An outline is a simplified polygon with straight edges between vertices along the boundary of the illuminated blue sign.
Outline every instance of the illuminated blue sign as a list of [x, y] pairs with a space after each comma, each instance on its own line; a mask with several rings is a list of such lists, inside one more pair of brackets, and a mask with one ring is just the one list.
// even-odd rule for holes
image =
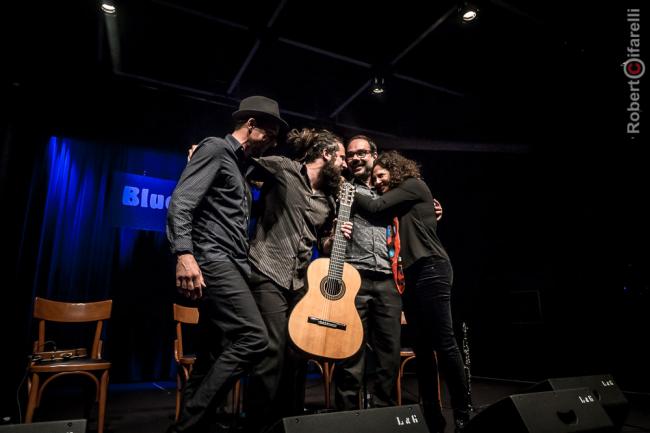
[[172, 194], [177, 182], [169, 180], [126, 173], [116, 172], [114, 174], [111, 195], [111, 212], [113, 224], [119, 226], [145, 230], [160, 231], [165, 231], [166, 216]]

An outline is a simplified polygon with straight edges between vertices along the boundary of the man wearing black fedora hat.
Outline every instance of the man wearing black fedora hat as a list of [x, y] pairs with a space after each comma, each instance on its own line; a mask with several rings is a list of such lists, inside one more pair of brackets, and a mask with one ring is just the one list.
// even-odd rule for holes
[[269, 147], [274, 146], [280, 129], [289, 126], [280, 116], [277, 101], [261, 96], [252, 96], [242, 100], [237, 111], [232, 114], [235, 124], [234, 131], [223, 138], [209, 137], [199, 142], [181, 176], [171, 200], [167, 217], [167, 235], [173, 254], [177, 256], [176, 285], [181, 294], [198, 302], [201, 339], [194, 368], [183, 392], [183, 402], [178, 421], [169, 430], [175, 432], [202, 432], [210, 429], [215, 404], [225, 398], [236, 379], [258, 361], [267, 348], [268, 332], [248, 286], [250, 267], [248, 260], [248, 227], [252, 200], [250, 189], [245, 178], [251, 156], [261, 156]]

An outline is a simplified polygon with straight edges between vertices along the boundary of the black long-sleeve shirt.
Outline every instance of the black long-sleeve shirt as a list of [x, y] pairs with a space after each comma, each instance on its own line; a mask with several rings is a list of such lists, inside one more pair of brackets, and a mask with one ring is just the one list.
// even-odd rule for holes
[[408, 178], [399, 185], [374, 199], [368, 196], [359, 193], [355, 193], [355, 206], [362, 212], [374, 214], [383, 218], [388, 222], [397, 215], [399, 221], [399, 233], [401, 245], [400, 255], [402, 259], [403, 268], [406, 269], [420, 258], [433, 256], [450, 260], [436, 232], [437, 224], [432, 195], [428, 187], [422, 180], [414, 178]]
[[167, 215], [167, 236], [173, 253], [192, 253], [199, 264], [214, 261], [223, 261], [230, 260], [246, 273], [250, 273], [248, 258], [248, 226], [251, 204], [251, 194], [245, 176], [247, 162], [242, 146], [231, 134], [224, 138], [209, 137], [200, 142], [183, 172], [173, 193]]

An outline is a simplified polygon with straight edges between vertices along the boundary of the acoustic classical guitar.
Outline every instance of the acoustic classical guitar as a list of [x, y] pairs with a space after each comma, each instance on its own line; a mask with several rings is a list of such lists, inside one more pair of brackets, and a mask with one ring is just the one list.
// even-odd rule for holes
[[351, 265], [344, 262], [347, 244], [347, 240], [340, 231], [341, 225], [350, 220], [350, 213], [355, 191], [354, 186], [347, 182], [342, 185], [339, 200], [339, 208], [332, 251], [330, 258], [318, 258], [309, 265], [307, 272], [307, 292], [295, 307], [290, 315], [288, 327], [291, 340], [298, 348], [307, 354], [316, 357], [337, 360], [352, 357], [360, 348], [363, 341], [363, 327], [354, 301], [361, 284], [359, 272]]

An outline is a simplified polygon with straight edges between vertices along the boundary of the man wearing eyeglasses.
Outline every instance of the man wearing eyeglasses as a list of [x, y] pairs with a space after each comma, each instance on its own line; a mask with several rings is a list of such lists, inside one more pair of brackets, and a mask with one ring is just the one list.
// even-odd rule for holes
[[[354, 229], [352, 238], [347, 247], [346, 262], [352, 264], [361, 274], [361, 287], [355, 300], [364, 328], [366, 343], [354, 358], [341, 362], [335, 370], [335, 403], [338, 410], [353, 410], [359, 408], [359, 395], [366, 373], [366, 356], [372, 356], [375, 367], [373, 380], [366, 380], [367, 390], [372, 399], [366, 402], [369, 407], [382, 407], [396, 405], [394, 395], [400, 359], [400, 339], [402, 302], [393, 277], [387, 239], [387, 228], [384, 223], [367, 219], [355, 213], [352, 218]], [[372, 186], [372, 168], [378, 154], [376, 144], [366, 135], [356, 135], [348, 140], [346, 151], [346, 161], [348, 169], [352, 175], [357, 192], [374, 197], [378, 194]], [[437, 218], [442, 215], [442, 207], [435, 201]]]

